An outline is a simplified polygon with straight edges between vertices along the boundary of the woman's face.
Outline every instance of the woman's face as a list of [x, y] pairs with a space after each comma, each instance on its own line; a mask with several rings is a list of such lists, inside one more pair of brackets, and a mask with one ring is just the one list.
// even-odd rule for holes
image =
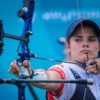
[[98, 39], [98, 38], [95, 31], [91, 27], [87, 26], [83, 26], [83, 28], [79, 27], [77, 28], [70, 39], [68, 43], [66, 43], [66, 48], [67, 52], [71, 53], [70, 54], [69, 56], [70, 60], [76, 62], [76, 61], [85, 63], [85, 61], [86, 63], [89, 59], [94, 58], [98, 56], [98, 53], [100, 49], [100, 45]]

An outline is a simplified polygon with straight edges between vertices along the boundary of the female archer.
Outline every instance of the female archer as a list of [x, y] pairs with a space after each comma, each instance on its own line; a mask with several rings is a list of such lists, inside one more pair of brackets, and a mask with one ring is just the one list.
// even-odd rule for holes
[[[31, 64], [26, 59], [23, 63], [23, 66], [26, 68], [29, 73], [29, 74], [33, 80], [43, 79], [44, 80], [63, 80], [76, 79], [83, 78], [88, 79], [90, 78], [94, 80], [94, 84], [92, 85], [83, 85], [67, 83], [36, 83], [30, 84], [37, 87], [42, 88], [47, 90], [47, 99], [50, 100], [100, 100], [100, 59], [98, 53], [99, 55], [100, 47], [100, 30], [97, 24], [94, 22], [90, 20], [86, 19], [79, 19], [74, 22], [71, 25], [68, 30], [66, 35], [65, 50], [67, 58], [70, 58], [66, 60], [69, 61], [74, 62], [72, 63], [63, 63], [63, 62], [60, 64], [51, 66], [47, 71], [43, 69], [32, 70], [31, 68]], [[19, 76], [19, 69], [16, 61], [12, 61], [11, 66], [9, 71], [13, 74]]]

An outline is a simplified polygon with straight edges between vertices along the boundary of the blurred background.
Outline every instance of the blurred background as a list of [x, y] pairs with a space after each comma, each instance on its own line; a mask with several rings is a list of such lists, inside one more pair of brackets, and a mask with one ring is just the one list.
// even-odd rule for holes
[[[80, 16], [83, 18], [86, 18], [91, 19], [95, 21], [99, 24], [100, 24], [100, 0], [35, 0], [35, 8], [33, 21], [32, 26], [33, 24], [33, 28], [32, 30], [33, 34], [30, 39], [30, 45], [29, 45], [31, 52], [35, 54], [40, 57], [46, 58], [50, 58], [59, 60], [63, 60], [65, 59], [64, 54], [64, 45], [58, 41], [62, 38], [60, 37], [65, 37], [67, 29], [72, 22], [79, 17], [79, 13], [77, 12], [80, 12]], [[22, 0], [0, 0], [0, 20], [2, 20], [4, 25], [4, 29], [5, 33], [8, 33], [20, 36], [22, 33], [24, 23], [23, 22], [20, 18], [17, 17], [16, 13], [18, 9], [22, 7]], [[16, 78], [16, 77], [8, 72], [11, 61], [19, 57], [16, 54], [16, 53], [18, 46], [19, 41], [9, 39], [5, 38], [4, 41], [4, 51], [2, 55], [0, 57], [0, 78]], [[16, 86], [7, 84], [0, 84], [0, 100], [18, 100], [17, 93], [18, 93], [17, 88]], [[58, 64], [58, 62], [54, 62], [48, 61], [38, 60], [34, 58], [35, 59], [31, 59], [31, 64], [33, 69], [42, 68], [47, 69], [54, 64]], [[33, 87], [34, 92], [35, 90], [36, 95], [38, 98], [38, 100], [46, 100], [45, 97], [45, 90]], [[27, 87], [25, 92], [26, 98], [26, 100], [34, 100], [33, 96], [32, 96], [30, 91], [28, 87]]]

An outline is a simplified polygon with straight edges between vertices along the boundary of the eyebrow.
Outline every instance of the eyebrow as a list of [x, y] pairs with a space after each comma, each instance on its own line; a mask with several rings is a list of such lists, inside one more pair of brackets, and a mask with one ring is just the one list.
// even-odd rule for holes
[[[83, 38], [83, 34], [82, 36], [78, 35], [74, 35], [73, 37], [79, 38]], [[90, 38], [96, 38], [98, 36], [94, 35], [92, 36], [87, 36]]]

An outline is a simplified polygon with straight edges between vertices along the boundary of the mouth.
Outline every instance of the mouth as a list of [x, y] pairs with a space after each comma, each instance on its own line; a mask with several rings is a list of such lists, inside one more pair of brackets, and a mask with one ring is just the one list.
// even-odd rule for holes
[[87, 62], [90, 58], [91, 53], [90, 52], [89, 50], [84, 50], [80, 51], [81, 60], [80, 58], [81, 62], [82, 63], [83, 63]]
[[84, 50], [80, 51], [82, 54], [91, 54], [91, 51], [89, 50]]
[[81, 52], [80, 50], [80, 55], [86, 57], [87, 59], [94, 58], [93, 56], [93, 52], [89, 50], [82, 50]]
[[80, 55], [85, 57], [87, 59], [93, 59], [94, 58], [93, 53], [92, 51], [88, 50], [82, 50], [81, 52], [80, 50]]

